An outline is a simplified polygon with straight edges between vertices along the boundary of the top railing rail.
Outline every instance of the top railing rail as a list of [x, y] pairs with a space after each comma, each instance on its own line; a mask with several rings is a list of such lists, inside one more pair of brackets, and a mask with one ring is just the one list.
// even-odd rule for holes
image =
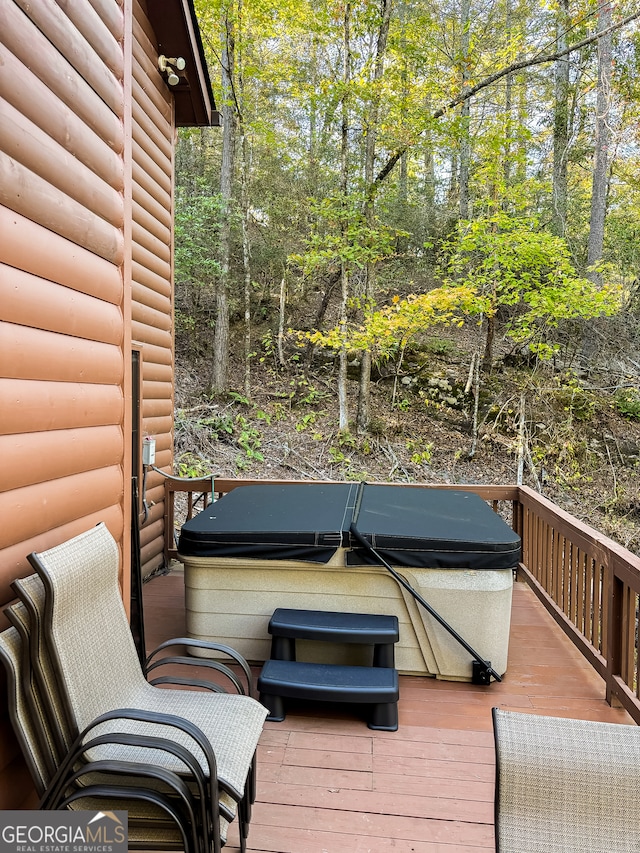
[[[556, 621], [604, 680], [607, 701], [619, 703], [640, 725], [640, 644], [638, 624], [640, 601], [640, 558], [527, 487], [503, 485], [483, 485], [401, 484], [407, 488], [452, 489], [477, 493], [500, 513], [521, 537], [523, 550], [519, 573], [529, 584]], [[288, 484], [308, 481], [209, 478], [165, 481], [165, 548], [167, 561], [177, 557], [176, 536], [176, 495], [182, 495], [178, 514], [182, 523], [213, 500], [238, 487], [259, 483]]]

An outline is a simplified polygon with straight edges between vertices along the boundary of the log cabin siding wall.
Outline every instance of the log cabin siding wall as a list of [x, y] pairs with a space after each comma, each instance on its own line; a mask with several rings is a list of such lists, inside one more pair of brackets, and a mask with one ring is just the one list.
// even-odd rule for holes
[[[169, 90], [157, 71], [157, 47], [145, 10], [139, 2], [133, 2], [132, 80], [132, 196], [131, 334], [133, 342], [140, 346], [142, 357], [142, 434], [156, 438], [156, 467], [170, 471], [173, 459], [173, 348], [172, 245], [173, 181], [173, 101]], [[164, 562], [164, 487], [162, 475], [150, 470], [145, 480], [148, 511], [140, 533], [142, 570], [145, 576]]]
[[[0, 459], [10, 459], [0, 477], [0, 508], [32, 515], [32, 520], [6, 526], [0, 534], [0, 602], [10, 599], [9, 581], [29, 570], [25, 555], [74, 534], [109, 512], [113, 534], [123, 540], [128, 475], [124, 451], [128, 339], [141, 348], [142, 360], [142, 433], [157, 438], [156, 466], [171, 470], [173, 434], [172, 197], [174, 115], [171, 93], [157, 71], [157, 49], [144, 6], [133, 3], [130, 99], [125, 98], [124, 13], [117, 0], [69, 0], [63, 5], [11, 0], [2, 6], [0, 34], [0, 232], [3, 236], [0, 258]], [[145, 575], [163, 563], [163, 477], [151, 471], [147, 480], [148, 517], [141, 534]], [[130, 189], [131, 244], [125, 249], [126, 183]], [[125, 127], [131, 127], [131, 161], [126, 163]], [[121, 469], [114, 513], [114, 470]], [[104, 486], [91, 493], [102, 473]], [[130, 270], [129, 280], [123, 284], [123, 271]]]
[[[0, 0], [0, 513], [0, 606], [12, 598], [10, 581], [31, 571], [26, 554], [50, 547], [104, 520], [121, 547], [125, 601], [129, 588], [129, 550], [133, 350], [140, 352], [141, 434], [156, 437], [156, 465], [170, 472], [173, 459], [173, 284], [172, 280], [174, 96], [157, 69], [158, 44], [143, 0]], [[177, 27], [179, 43], [188, 48], [197, 82], [179, 108], [180, 123], [210, 121], [212, 104], [190, 23], [182, 18], [186, 4], [170, 2], [151, 9], [166, 38]], [[0, 666], [0, 809], [36, 807], [35, 795], [7, 718], [3, 670]], [[148, 514], [141, 533], [143, 572], [148, 573], [163, 563], [164, 493], [162, 475], [150, 471], [146, 491]]]
[[[103, 520], [122, 544], [125, 528], [124, 447], [125, 382], [123, 261], [124, 257], [124, 14], [116, 0], [69, 0], [64, 4], [5, 0], [0, 7], [0, 513], [0, 604], [11, 599], [10, 581], [31, 571], [25, 555], [58, 543]], [[0, 809], [35, 806], [34, 791], [11, 730], [4, 701], [0, 715]], [[0, 682], [4, 696], [4, 673], [0, 673]]]
[[104, 519], [122, 544], [126, 518], [123, 426], [125, 409], [124, 290], [122, 269], [124, 257], [124, 14], [116, 0], [103, 0], [95, 5], [81, 0], [59, 4], [5, 0], [0, 13], [0, 309], [0, 509], [5, 522], [0, 530], [0, 603], [11, 599], [10, 581], [30, 571], [25, 555], [58, 543]]

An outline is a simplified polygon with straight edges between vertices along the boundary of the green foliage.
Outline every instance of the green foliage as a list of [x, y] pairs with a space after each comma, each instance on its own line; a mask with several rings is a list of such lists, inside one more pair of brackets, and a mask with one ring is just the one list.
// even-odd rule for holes
[[292, 399], [298, 405], [316, 405], [328, 396], [327, 392], [320, 391], [304, 377], [292, 381]]
[[343, 451], [338, 447], [333, 445], [329, 447], [329, 456], [332, 462], [336, 464], [350, 464], [350, 460], [345, 455]]
[[339, 197], [330, 197], [310, 201], [310, 211], [316, 224], [313, 231], [307, 240], [305, 253], [290, 254], [289, 263], [299, 266], [305, 276], [326, 268], [336, 268], [343, 264], [347, 269], [362, 269], [368, 264], [393, 256], [400, 231], [378, 223], [374, 228], [366, 223], [362, 210], [363, 199], [357, 196], [352, 196], [346, 199]]
[[248, 468], [253, 460], [264, 461], [264, 457], [260, 450], [262, 437], [260, 431], [247, 419], [241, 415], [237, 415], [235, 421], [237, 429], [236, 438], [236, 442], [243, 452], [236, 457], [236, 464], [240, 470]]
[[317, 405], [327, 398], [328, 392], [320, 390], [314, 385], [304, 376], [297, 376], [289, 380], [289, 390], [285, 392], [280, 392], [279, 396], [289, 401], [290, 408], [296, 407]]
[[378, 309], [374, 307], [366, 310], [363, 322], [357, 325], [351, 325], [344, 328], [337, 326], [325, 333], [317, 331], [306, 336], [313, 343], [337, 351], [344, 345], [349, 351], [370, 351], [375, 359], [386, 360], [396, 355], [399, 350], [403, 350], [419, 335], [438, 325], [462, 325], [463, 314], [471, 310], [475, 302], [475, 295], [471, 287], [466, 287], [436, 288], [424, 294], [410, 296], [404, 299], [395, 296], [390, 305]]
[[200, 182], [195, 193], [180, 192], [176, 193], [175, 224], [175, 272], [177, 280], [188, 282], [201, 287], [211, 285], [220, 272], [219, 262], [216, 257], [218, 236], [222, 212], [222, 201], [219, 194], [211, 192], [211, 188], [204, 182]]
[[297, 432], [301, 432], [305, 431], [308, 427], [313, 425], [316, 423], [318, 415], [314, 412], [310, 412], [310, 413], [303, 415], [301, 419], [296, 423], [295, 428]]
[[208, 476], [212, 473], [209, 463], [201, 458], [197, 454], [190, 452], [183, 452], [176, 460], [178, 475], [181, 477], [198, 478]]
[[582, 439], [577, 439], [568, 422], [555, 429], [553, 438], [543, 443], [536, 443], [531, 450], [531, 455], [533, 463], [538, 469], [543, 468], [559, 485], [576, 491], [581, 485], [591, 481], [590, 467], [591, 461], [587, 443]]
[[452, 356], [456, 349], [456, 345], [451, 339], [434, 336], [435, 337], [430, 337], [422, 343], [420, 348], [424, 353], [442, 356]]
[[640, 419], [640, 390], [637, 388], [620, 389], [615, 393], [614, 404], [616, 409], [620, 414], [629, 419]]
[[198, 426], [207, 427], [214, 436], [218, 439], [233, 435], [234, 431], [234, 423], [233, 418], [227, 413], [216, 416], [208, 417], [197, 419]]
[[406, 444], [407, 449], [411, 454], [411, 461], [417, 465], [430, 465], [432, 460], [434, 446], [433, 442], [425, 442], [421, 439], [407, 439]]
[[251, 401], [244, 395], [234, 391], [229, 391], [229, 397], [235, 402], [243, 405], [247, 407], [251, 407], [252, 405]]
[[565, 379], [564, 377], [556, 377], [559, 387], [553, 394], [553, 398], [570, 419], [583, 422], [587, 422], [592, 420], [598, 408], [598, 402], [594, 393], [582, 387], [576, 378], [570, 376]]
[[525, 345], [542, 359], [550, 358], [559, 347], [550, 334], [563, 321], [577, 318], [588, 319], [600, 316], [611, 316], [620, 309], [621, 290], [615, 283], [598, 287], [589, 280], [577, 276], [565, 241], [541, 229], [534, 217], [512, 217], [502, 211], [481, 219], [460, 222], [456, 234], [446, 247], [448, 256], [442, 270], [447, 287], [469, 287], [475, 294], [474, 313], [495, 318], [501, 306], [511, 309], [506, 332], [515, 342]]

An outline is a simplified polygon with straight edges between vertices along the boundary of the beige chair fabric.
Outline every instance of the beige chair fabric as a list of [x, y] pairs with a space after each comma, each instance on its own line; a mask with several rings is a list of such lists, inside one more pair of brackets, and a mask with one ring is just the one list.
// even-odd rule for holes
[[[51, 606], [47, 615], [55, 666], [78, 732], [102, 714], [118, 708], [131, 708], [184, 718], [203, 731], [215, 754], [218, 780], [237, 800], [241, 800], [267, 711], [259, 702], [247, 696], [167, 689], [153, 686], [147, 682], [141, 669], [119, 590], [118, 581], [119, 556], [117, 546], [104, 523], [59, 546], [37, 555], [33, 564], [45, 583]], [[182, 732], [152, 723], [125, 721], [117, 724], [121, 730], [176, 739], [197, 756], [206, 772], [210, 772], [204, 755], [190, 737]], [[108, 758], [131, 760], [131, 751], [108, 747]], [[185, 770], [178, 761], [165, 757], [167, 769], [177, 772]], [[152, 761], [156, 758], [141, 748], [136, 756], [137, 761]], [[105, 749], [99, 748], [90, 758], [104, 757]], [[106, 723], [103, 728], [108, 731], [114, 724]]]
[[640, 727], [542, 716], [493, 709], [496, 756], [496, 850], [500, 853], [637, 853], [640, 849]]
[[[45, 618], [45, 593], [42, 581], [36, 573], [13, 582], [12, 587], [20, 599], [4, 610], [10, 622], [17, 628], [22, 638], [23, 674], [28, 671], [27, 679], [28, 687], [21, 695], [23, 704], [26, 700], [30, 707], [28, 725], [36, 729], [38, 746], [36, 751], [37, 759], [45, 764], [50, 773], [39, 773], [39, 779], [32, 773], [39, 795], [44, 796], [44, 786], [48, 785], [55, 769], [65, 759], [74, 741], [74, 727], [69, 723], [59, 681], [56, 677], [49, 648], [43, 637], [41, 628]], [[219, 791], [219, 802], [221, 815], [219, 828], [221, 844], [226, 842], [229, 823], [235, 816], [237, 809], [237, 801], [225, 791]], [[135, 829], [135, 823], [131, 824], [130, 842], [138, 844], [149, 828], [149, 822], [144, 804], [136, 804], [135, 812], [144, 822], [142, 836], [131, 834]], [[95, 773], [83, 777], [78, 784], [84, 785], [103, 783], [104, 777]], [[151, 818], [157, 824], [157, 814], [152, 809]], [[119, 745], [118, 750], [121, 755], [125, 753], [123, 745]], [[192, 792], [197, 797], [196, 785], [191, 784]], [[37, 738], [31, 737], [32, 744]], [[148, 780], [147, 785], [154, 785]]]
[[[100, 762], [132, 763], [129, 767], [149, 767], [183, 785], [199, 811], [199, 824], [204, 829], [198, 842], [215, 851], [226, 841], [228, 821], [238, 816], [241, 851], [245, 850], [250, 814], [255, 791], [255, 751], [267, 711], [249, 695], [243, 695], [242, 678], [216, 662], [217, 670], [223, 670], [236, 693], [160, 688], [149, 684], [140, 663], [121, 599], [118, 582], [119, 558], [117, 545], [103, 524], [46, 552], [28, 557], [38, 574], [13, 583], [24, 609], [12, 614], [32, 658], [37, 712], [46, 705], [49, 726], [43, 739], [55, 762], [65, 755], [70, 743], [88, 728], [82, 760], [99, 771], [83, 773], [78, 787], [94, 786], [102, 780]], [[230, 648], [223, 651], [242, 670], [251, 690], [251, 673], [244, 660]], [[144, 803], [135, 805], [143, 835], [157, 819], [143, 820]], [[137, 786], [136, 769], [127, 781], [126, 793]], [[180, 678], [179, 683], [203, 686], [202, 679]], [[181, 796], [178, 789], [168, 802], [173, 808]], [[154, 738], [165, 738], [158, 750]], [[107, 740], [96, 744], [96, 736]]]
[[[130, 849], [151, 850], [187, 850], [191, 853], [207, 853], [190, 820], [173, 819], [181, 813], [175, 799], [163, 793], [157, 779], [149, 777], [148, 782], [154, 801], [145, 800], [145, 780], [141, 776], [135, 780], [137, 789], [132, 797], [121, 796], [123, 788], [131, 789], [132, 779], [124, 773], [116, 774], [115, 770], [108, 775], [94, 771], [89, 764], [81, 785], [61, 783], [61, 796], [72, 795], [68, 808], [95, 810], [124, 810], [128, 812], [129, 831], [128, 836]], [[0, 657], [7, 673], [8, 703], [11, 722], [38, 794], [42, 803], [47, 800], [48, 787], [53, 780], [52, 767], [52, 739], [47, 720], [39, 717], [40, 705], [29, 689], [28, 652], [18, 630], [13, 626], [0, 633]], [[118, 795], [84, 796], [82, 788], [98, 785], [103, 788], [117, 786]], [[191, 809], [197, 806], [190, 800]], [[19, 619], [24, 616], [18, 609]]]

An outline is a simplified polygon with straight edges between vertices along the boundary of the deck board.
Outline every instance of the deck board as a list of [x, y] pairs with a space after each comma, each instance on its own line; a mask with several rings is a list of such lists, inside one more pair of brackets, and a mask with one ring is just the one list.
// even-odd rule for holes
[[[282, 723], [266, 723], [258, 751], [258, 799], [254, 808], [248, 844], [249, 853], [411, 853], [477, 853], [494, 849], [493, 820], [494, 756], [491, 707], [536, 713], [624, 723], [632, 722], [624, 710], [608, 707], [604, 697], [604, 684], [524, 583], [514, 586], [508, 669], [502, 682], [483, 687], [422, 677], [401, 676], [398, 732], [375, 732], [341, 709], [298, 704]], [[150, 649], [166, 638], [185, 635], [183, 573], [175, 570], [144, 585], [144, 602], [147, 645]], [[234, 828], [225, 851], [239, 853]]]

